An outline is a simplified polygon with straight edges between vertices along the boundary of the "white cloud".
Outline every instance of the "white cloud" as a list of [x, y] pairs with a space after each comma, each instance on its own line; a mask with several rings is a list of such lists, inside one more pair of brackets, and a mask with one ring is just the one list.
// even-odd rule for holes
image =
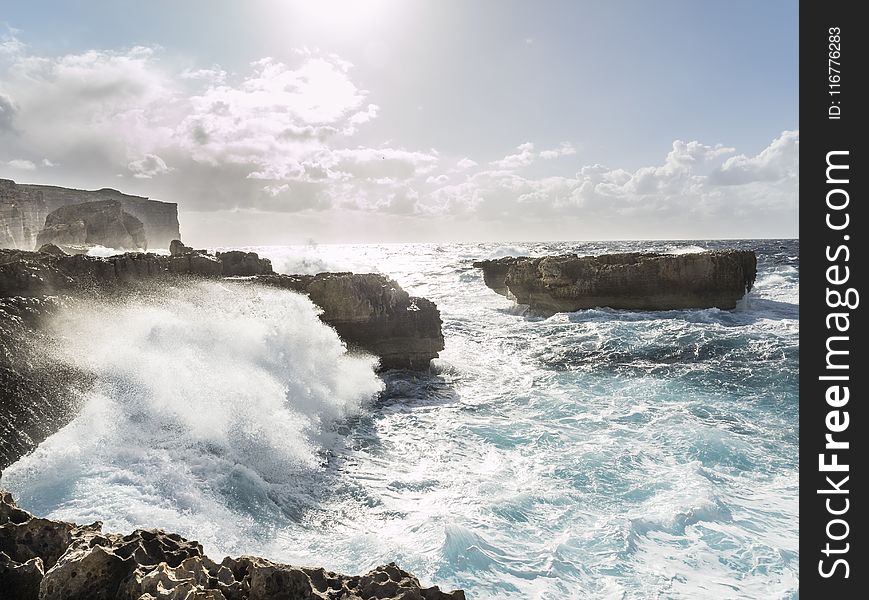
[[786, 131], [769, 146], [752, 158], [742, 154], [728, 158], [711, 176], [714, 181], [723, 185], [738, 185], [760, 181], [772, 182], [796, 176], [798, 168], [799, 150], [799, 131]]
[[592, 164], [555, 176], [531, 176], [536, 160], [553, 160], [547, 169], [570, 168], [573, 160], [554, 160], [578, 152], [569, 141], [538, 152], [529, 140], [491, 163], [461, 153], [447, 157], [434, 149], [420, 150], [397, 142], [362, 144], [360, 131], [375, 132], [381, 109], [353, 79], [353, 65], [335, 56], [304, 50], [291, 64], [264, 57], [239, 73], [227, 73], [218, 64], [202, 69], [176, 68], [155, 49], [140, 47], [119, 51], [91, 51], [54, 57], [31, 56], [24, 45], [8, 36], [0, 38], [3, 50], [0, 71], [0, 165], [20, 170], [37, 168], [36, 163], [17, 157], [40, 157], [56, 182], [64, 176], [95, 182], [96, 188], [117, 174], [146, 195], [180, 202], [185, 210], [213, 211], [238, 207], [280, 212], [352, 210], [427, 219], [498, 221], [520, 227], [527, 221], [558, 224], [575, 217], [591, 228], [603, 223], [639, 222], [653, 229], [675, 223], [724, 223], [737, 233], [746, 222], [796, 220], [798, 132], [785, 132], [757, 154], [737, 154], [735, 148], [677, 139], [659, 164], [630, 169]]
[[[441, 187], [431, 192], [431, 208], [443, 214], [474, 215], [488, 219], [556, 219], [567, 216], [588, 219], [640, 219], [653, 228], [676, 220], [684, 224], [721, 221], [736, 226], [739, 222], [772, 214], [789, 221], [795, 221], [798, 192], [798, 173], [796, 159], [797, 132], [785, 132], [755, 157], [746, 158], [741, 155], [724, 160], [725, 156], [734, 152], [733, 148], [676, 140], [661, 166], [642, 167], [633, 171], [596, 165], [583, 166], [576, 175], [536, 178], [522, 177], [511, 171], [493, 170], [475, 173], [463, 182]], [[735, 188], [730, 180], [722, 181], [722, 172], [731, 177], [739, 171], [742, 189]]]
[[564, 156], [573, 155], [577, 152], [574, 146], [569, 142], [562, 142], [558, 148], [550, 150], [544, 150], [539, 153], [540, 158], [545, 159], [552, 159]]
[[155, 154], [145, 154], [145, 156], [141, 159], [128, 163], [128, 168], [135, 178], [151, 178], [156, 175], [166, 174], [174, 170], [169, 167], [161, 157]]
[[20, 170], [31, 171], [36, 170], [36, 166], [34, 162], [24, 159], [14, 159], [6, 162], [7, 166], [11, 167], [11, 168]]
[[527, 166], [533, 163], [535, 158], [534, 149], [534, 144], [530, 142], [526, 142], [517, 147], [518, 152], [504, 157], [505, 158], [489, 163], [495, 167], [504, 170], [513, 170]]

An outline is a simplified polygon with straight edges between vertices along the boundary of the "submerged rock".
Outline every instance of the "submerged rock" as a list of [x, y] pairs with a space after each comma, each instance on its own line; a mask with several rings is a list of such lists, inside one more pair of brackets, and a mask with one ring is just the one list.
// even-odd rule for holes
[[301, 600], [465, 600], [462, 590], [443, 592], [436, 586], [424, 588], [417, 578], [392, 563], [378, 567], [363, 576], [347, 576], [322, 569], [287, 565], [252, 556], [228, 557], [218, 564], [206, 557], [200, 544], [161, 530], [137, 530], [126, 536], [103, 532], [101, 522], [84, 526], [34, 517], [16, 505], [10, 494], [0, 490], [0, 596], [24, 600]]
[[120, 249], [146, 249], [148, 245], [143, 224], [138, 218], [123, 210], [121, 202], [117, 200], [101, 200], [60, 207], [47, 215], [44, 227], [37, 236], [37, 245], [42, 246], [49, 243], [61, 246], [68, 245], [99, 245]]
[[736, 304], [751, 288], [755, 280], [757, 260], [754, 251], [723, 250], [692, 254], [623, 253], [581, 257], [573, 254], [533, 258], [525, 257], [479, 261], [472, 264], [482, 270], [485, 284], [498, 293], [515, 298], [518, 303], [529, 305], [531, 309], [545, 313], [567, 312], [598, 307], [643, 310], [666, 310], [716, 307], [727, 310], [735, 308]]

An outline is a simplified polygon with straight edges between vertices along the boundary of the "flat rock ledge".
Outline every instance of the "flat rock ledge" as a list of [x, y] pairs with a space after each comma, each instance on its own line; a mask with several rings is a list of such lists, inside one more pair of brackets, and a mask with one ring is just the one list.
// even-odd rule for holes
[[465, 600], [464, 591], [442, 592], [437, 586], [424, 588], [417, 578], [392, 563], [378, 567], [362, 576], [341, 575], [322, 569], [286, 565], [253, 556], [226, 557], [219, 564], [206, 557], [199, 543], [162, 530], [136, 530], [128, 535], [104, 533], [100, 522], [82, 526], [67, 522], [39, 518], [18, 507], [9, 493], [0, 489], [0, 597], [18, 600], [393, 600]]
[[485, 284], [498, 293], [515, 299], [517, 303], [528, 305], [533, 311], [549, 314], [601, 307], [638, 310], [669, 310], [715, 308], [731, 310], [752, 287], [756, 277], [757, 259], [753, 251], [731, 249], [679, 255], [650, 253], [629, 253], [582, 256], [571, 254], [537, 257], [512, 257], [474, 262], [472, 266], [482, 269]]

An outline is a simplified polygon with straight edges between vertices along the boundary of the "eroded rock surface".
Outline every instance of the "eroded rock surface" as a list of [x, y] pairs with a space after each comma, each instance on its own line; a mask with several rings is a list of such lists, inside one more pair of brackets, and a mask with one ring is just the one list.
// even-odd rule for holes
[[735, 308], [737, 302], [751, 289], [756, 277], [757, 260], [754, 252], [741, 250], [722, 250], [701, 253], [676, 255], [648, 253], [629, 253], [594, 256], [561, 255], [532, 258], [525, 257], [478, 261], [473, 266], [482, 269], [486, 285], [501, 294], [513, 297], [518, 303], [529, 305], [532, 310], [544, 313], [568, 312], [598, 307], [643, 310], [666, 310], [716, 307], [727, 310]]
[[227, 557], [219, 564], [206, 557], [200, 544], [161, 530], [136, 530], [127, 536], [103, 532], [99, 522], [84, 526], [34, 517], [17, 506], [10, 494], [0, 489], [0, 597], [21, 600], [401, 600], [465, 600], [463, 591], [442, 592], [437, 586], [423, 587], [417, 578], [392, 563], [378, 567], [362, 576], [347, 576], [322, 569], [287, 565], [252, 556]]
[[44, 228], [37, 235], [37, 246], [43, 246], [48, 244], [77, 246], [98, 245], [118, 249], [147, 249], [148, 244], [143, 223], [133, 215], [123, 210], [121, 202], [117, 200], [101, 200], [60, 207], [46, 216]]
[[352, 346], [361, 348], [381, 358], [381, 368], [404, 368], [413, 369], [426, 368], [444, 347], [440, 314], [435, 303], [420, 297], [412, 297], [393, 280], [381, 274], [322, 273], [315, 275], [274, 275], [257, 277], [258, 282], [307, 293], [312, 301], [323, 309], [322, 320], [335, 328], [341, 338]]

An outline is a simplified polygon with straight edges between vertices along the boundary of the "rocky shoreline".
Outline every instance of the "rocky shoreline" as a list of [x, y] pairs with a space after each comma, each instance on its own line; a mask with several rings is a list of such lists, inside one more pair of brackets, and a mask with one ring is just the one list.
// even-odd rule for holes
[[[65, 369], [43, 358], [39, 343], [46, 342], [40, 323], [62, 308], [68, 297], [94, 298], [138, 293], [145, 289], [159, 294], [164, 287], [202, 280], [220, 280], [231, 285], [265, 285], [308, 295], [322, 310], [321, 321], [333, 327], [349, 348], [378, 356], [381, 369], [426, 369], [444, 346], [440, 314], [435, 304], [424, 298], [412, 297], [391, 279], [381, 274], [326, 273], [314, 275], [284, 275], [274, 273], [269, 261], [249, 252], [232, 251], [213, 254], [189, 248], [177, 241], [168, 256], [149, 253], [128, 253], [106, 258], [64, 254], [57, 246], [45, 246], [38, 252], [0, 249], [0, 398], [0, 470], [13, 463], [63, 426], [77, 414], [79, 392], [91, 384], [88, 374]], [[26, 339], [36, 351], [23, 351]]]
[[534, 311], [549, 314], [601, 307], [640, 310], [666, 310], [716, 308], [730, 311], [751, 288], [756, 278], [757, 260], [754, 251], [738, 250], [720, 250], [690, 254], [625, 253], [594, 256], [580, 256], [573, 254], [539, 257], [512, 257], [474, 262], [473, 266], [482, 270], [485, 284], [499, 294], [514, 298], [517, 303], [527, 305]]
[[347, 576], [322, 569], [285, 565], [254, 556], [226, 557], [219, 563], [208, 559], [199, 543], [162, 530], [136, 530], [127, 535], [102, 532], [101, 522], [85, 525], [39, 518], [18, 507], [9, 493], [0, 489], [0, 598], [20, 600], [395, 600], [465, 600], [464, 591], [443, 592], [437, 586], [423, 587], [417, 578], [392, 563], [378, 567], [362, 576]]

